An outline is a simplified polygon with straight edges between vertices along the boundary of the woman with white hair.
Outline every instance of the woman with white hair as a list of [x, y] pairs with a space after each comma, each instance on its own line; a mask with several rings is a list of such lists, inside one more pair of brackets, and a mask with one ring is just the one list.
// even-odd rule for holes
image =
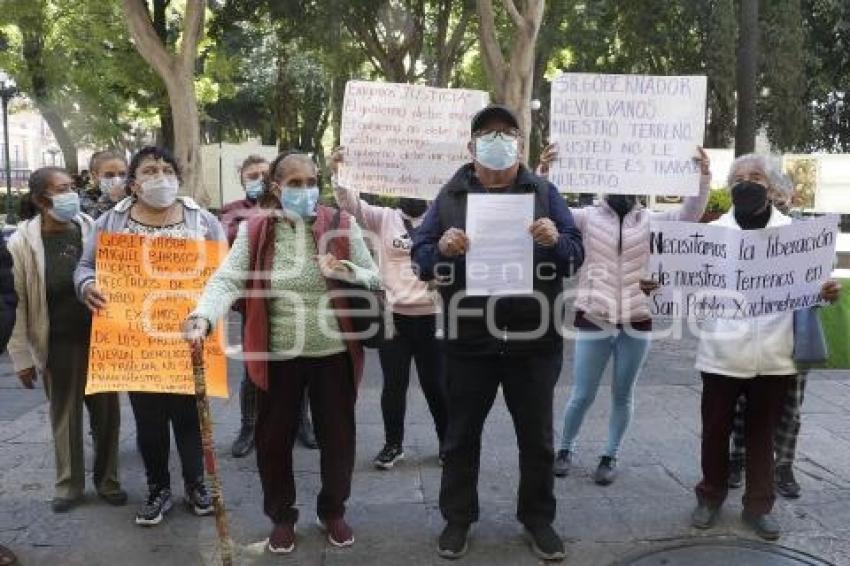
[[[747, 403], [744, 411], [747, 485], [743, 500], [743, 519], [762, 539], [777, 540], [781, 528], [771, 514], [775, 499], [773, 482], [774, 464], [774, 435], [788, 390], [798, 372], [793, 357], [793, 313], [785, 313], [742, 320], [712, 320], [705, 323], [701, 331], [696, 367], [701, 373], [703, 384], [701, 403], [702, 425], [701, 459], [703, 479], [696, 487], [698, 506], [692, 516], [692, 526], [705, 530], [714, 524], [728, 492], [729, 458], [729, 441], [738, 397], [743, 394]], [[793, 221], [771, 203], [771, 190], [783, 186], [779, 169], [766, 157], [750, 154], [738, 158], [732, 165], [729, 177], [733, 208], [712, 224], [738, 230], [757, 230], [789, 225]], [[826, 300], [835, 300], [840, 292], [837, 283], [828, 280], [820, 292]]]
[[[800, 496], [801, 488], [793, 473], [797, 442], [801, 426], [801, 407], [803, 402], [808, 372], [807, 367], [798, 367], [798, 371], [789, 384], [778, 425], [774, 434], [774, 445], [775, 465], [774, 480], [776, 491], [785, 498], [795, 499]], [[728, 483], [730, 488], [739, 488], [742, 484], [746, 457], [745, 440], [745, 419], [746, 397], [741, 394], [736, 405], [732, 433]], [[799, 212], [790, 211], [794, 193], [794, 183], [776, 167], [768, 166], [770, 182], [768, 186], [768, 197], [774, 207], [784, 214], [797, 218]]]

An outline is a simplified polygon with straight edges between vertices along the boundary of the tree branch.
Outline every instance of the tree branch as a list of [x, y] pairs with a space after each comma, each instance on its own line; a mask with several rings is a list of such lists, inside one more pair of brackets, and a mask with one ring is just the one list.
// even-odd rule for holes
[[180, 55], [181, 63], [184, 69], [191, 73], [194, 73], [194, 67], [197, 56], [197, 48], [204, 30], [205, 10], [205, 2], [202, 0], [187, 0], [183, 38]]
[[528, 24], [525, 18], [519, 11], [516, 6], [513, 0], [501, 0], [511, 19], [517, 28], [524, 30]]
[[504, 87], [502, 79], [506, 72], [506, 65], [504, 55], [501, 50], [496, 33], [496, 27], [493, 12], [492, 0], [476, 0], [477, 11], [479, 16], [479, 31], [480, 45], [486, 70], [496, 91], [496, 97], [501, 100], [504, 95]]
[[136, 44], [137, 49], [140, 54], [156, 72], [160, 76], [164, 79], [172, 74], [176, 60], [167, 50], [154, 29], [146, 4], [143, 0], [123, 0], [123, 6], [129, 30]]

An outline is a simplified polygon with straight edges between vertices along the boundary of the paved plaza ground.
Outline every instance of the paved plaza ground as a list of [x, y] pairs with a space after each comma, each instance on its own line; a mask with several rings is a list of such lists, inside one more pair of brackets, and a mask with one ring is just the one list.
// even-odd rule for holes
[[[740, 491], [733, 491], [718, 527], [704, 534], [689, 528], [689, 516], [694, 504], [693, 486], [699, 478], [699, 382], [693, 367], [694, 339], [656, 341], [638, 387], [635, 416], [621, 456], [621, 474], [616, 484], [602, 489], [589, 480], [607, 431], [608, 390], [601, 391], [584, 427], [576, 474], [556, 482], [558, 505], [556, 527], [568, 543], [569, 565], [604, 565], [630, 560], [644, 551], [698, 541], [732, 541], [755, 538], [740, 525]], [[434, 552], [442, 522], [437, 506], [441, 470], [436, 457], [437, 443], [418, 384], [410, 389], [405, 462], [389, 472], [375, 471], [370, 462], [384, 440], [379, 404], [381, 378], [375, 354], [370, 352], [358, 403], [357, 460], [348, 517], [356, 532], [356, 546], [345, 550], [331, 549], [315, 527], [315, 497], [319, 487], [318, 452], [297, 448], [295, 457], [301, 518], [296, 553], [284, 558], [264, 554], [262, 542], [271, 527], [261, 512], [261, 493], [254, 458], [233, 460], [228, 448], [238, 427], [239, 400], [214, 401], [215, 437], [239, 565], [415, 565], [445, 564]], [[214, 563], [215, 530], [212, 518], [197, 519], [178, 506], [157, 529], [135, 527], [132, 517], [145, 492], [142, 463], [135, 447], [135, 428], [126, 398], [122, 399], [121, 474], [131, 502], [126, 508], [110, 508], [89, 493], [85, 504], [68, 515], [54, 515], [49, 509], [53, 479], [53, 457], [43, 390], [25, 391], [19, 387], [5, 356], [0, 363], [0, 543], [16, 549], [23, 565], [189, 565]], [[777, 511], [785, 530], [780, 545], [810, 553], [834, 564], [850, 564], [850, 385], [846, 372], [815, 372], [807, 392], [798, 468], [804, 496], [795, 502], [779, 501]], [[517, 481], [517, 452], [510, 418], [500, 398], [486, 426], [480, 480], [482, 519], [474, 529], [470, 553], [459, 565], [537, 565], [523, 540], [514, 516]], [[556, 390], [556, 427], [558, 436], [571, 376], [566, 370]], [[231, 363], [231, 387], [235, 389], [242, 371]], [[173, 478], [180, 478], [176, 452], [172, 455]], [[175, 482], [175, 493], [182, 496], [182, 486]]]

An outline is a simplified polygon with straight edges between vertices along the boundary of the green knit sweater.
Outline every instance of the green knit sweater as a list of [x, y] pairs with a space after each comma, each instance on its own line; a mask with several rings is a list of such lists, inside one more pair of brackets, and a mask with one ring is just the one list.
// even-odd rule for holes
[[[322, 357], [346, 351], [340, 336], [337, 321], [327, 295], [326, 283], [314, 258], [317, 253], [316, 244], [312, 235], [310, 223], [300, 223], [293, 227], [287, 222], [277, 222], [276, 227], [271, 290], [273, 296], [269, 302], [270, 335], [270, 351], [284, 360], [299, 357]], [[232, 303], [242, 295], [250, 269], [250, 244], [244, 223], [225, 261], [208, 282], [193, 315], [201, 316], [213, 324], [227, 313]], [[379, 289], [381, 284], [377, 268], [365, 244], [359, 227], [353, 222], [349, 230], [350, 261], [342, 262], [352, 270], [354, 284], [371, 289]]]

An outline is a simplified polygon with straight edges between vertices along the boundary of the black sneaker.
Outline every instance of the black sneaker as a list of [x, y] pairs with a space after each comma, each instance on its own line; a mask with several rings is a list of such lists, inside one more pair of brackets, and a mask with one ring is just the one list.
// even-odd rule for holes
[[185, 501], [190, 510], [197, 516], [206, 516], [212, 514], [214, 511], [212, 500], [204, 483], [199, 482], [185, 487]]
[[384, 470], [389, 470], [393, 468], [396, 463], [404, 459], [404, 453], [402, 447], [398, 445], [387, 444], [384, 447], [376, 457], [374, 461], [374, 464], [376, 468]]
[[729, 466], [728, 487], [733, 489], [740, 488], [743, 483], [743, 476], [744, 464], [742, 460], [738, 459], [730, 459]]
[[555, 477], [566, 477], [569, 473], [572, 463], [572, 453], [568, 450], [559, 450], [556, 456], [554, 463], [553, 469]]
[[137, 513], [135, 520], [136, 524], [142, 526], [154, 526], [160, 524], [165, 516], [171, 509], [173, 505], [171, 497], [171, 491], [167, 488], [161, 488], [151, 487], [149, 493], [148, 498]]
[[243, 424], [237, 438], [234, 442], [231, 449], [231, 453], [234, 458], [242, 458], [248, 455], [255, 447], [254, 426]]
[[566, 559], [566, 554], [563, 541], [550, 525], [532, 528], [526, 527], [525, 531], [534, 554], [544, 561], [560, 561]]
[[781, 465], [777, 465], [775, 471], [775, 484], [777, 492], [785, 498], [795, 499], [800, 497], [801, 488], [794, 476], [793, 470], [791, 464], [785, 464]]
[[602, 456], [597, 469], [594, 475], [594, 482], [598, 485], [606, 486], [612, 484], [617, 474], [616, 472], [617, 459], [609, 456]]
[[468, 552], [469, 546], [468, 541], [469, 525], [456, 523], [448, 523], [440, 535], [438, 543], [438, 555], [447, 559], [457, 559], [462, 557]]

